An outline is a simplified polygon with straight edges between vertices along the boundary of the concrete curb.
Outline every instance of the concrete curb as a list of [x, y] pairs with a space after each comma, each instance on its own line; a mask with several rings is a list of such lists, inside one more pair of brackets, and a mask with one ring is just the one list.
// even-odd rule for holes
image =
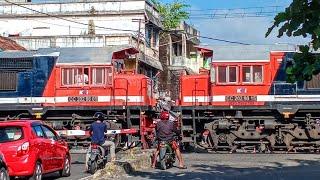
[[142, 150], [139, 148], [134, 148], [118, 154], [116, 155], [122, 157], [121, 159], [114, 162], [107, 163], [107, 164], [104, 169], [102, 169], [98, 171], [92, 176], [80, 179], [81, 180], [88, 180], [90, 179], [99, 180], [115, 178], [119, 178], [133, 173], [137, 171], [148, 169], [151, 167], [151, 156], [153, 151], [151, 150]]

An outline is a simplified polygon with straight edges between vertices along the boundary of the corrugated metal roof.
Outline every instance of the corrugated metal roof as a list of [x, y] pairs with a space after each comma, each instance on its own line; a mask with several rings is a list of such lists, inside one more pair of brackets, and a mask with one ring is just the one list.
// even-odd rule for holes
[[58, 65], [60, 63], [66, 64], [64, 63], [82, 64], [86, 63], [91, 64], [99, 64], [110, 63], [111, 65], [113, 53], [116, 52], [124, 50], [129, 48], [133, 48], [130, 46], [109, 46], [107, 47], [83, 47], [61, 48], [47, 48], [39, 49], [38, 52], [40, 54], [47, 54], [55, 52], [59, 52], [60, 54], [57, 61]]
[[213, 61], [226, 60], [269, 60], [271, 51], [296, 51], [296, 46], [292, 45], [288, 45], [284, 44], [285, 45], [219, 45], [205, 46], [208, 48], [213, 50]]

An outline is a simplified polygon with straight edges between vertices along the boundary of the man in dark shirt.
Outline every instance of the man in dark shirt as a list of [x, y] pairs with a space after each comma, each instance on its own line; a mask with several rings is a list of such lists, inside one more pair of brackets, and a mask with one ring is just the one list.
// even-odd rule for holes
[[107, 131], [107, 127], [105, 123], [103, 123], [99, 120], [98, 120], [93, 123], [92, 123], [90, 127], [91, 141], [96, 144], [100, 145], [104, 144], [105, 140], [104, 133]]
[[[105, 138], [105, 132], [107, 132], [107, 125], [103, 122], [104, 118], [102, 113], [96, 113], [95, 115], [96, 121], [92, 123], [90, 127], [90, 131], [91, 139], [92, 143], [97, 144], [105, 148], [107, 147], [111, 147], [110, 148], [111, 161], [114, 161], [116, 159], [115, 154], [115, 143], [111, 141], [106, 141]], [[89, 155], [87, 154], [86, 160], [86, 164], [89, 159]]]
[[[163, 120], [159, 122], [158, 122], [156, 126], [157, 138], [157, 139], [161, 141], [165, 141], [170, 142], [174, 140], [174, 138], [175, 134], [179, 134], [180, 133], [176, 127], [175, 126], [174, 122], [167, 120]], [[165, 113], [167, 113], [166, 111]]]
[[[170, 142], [172, 148], [175, 152], [179, 161], [179, 168], [184, 169], [186, 169], [186, 166], [184, 164], [183, 158], [178, 145], [175, 139], [174, 138], [175, 134], [179, 134], [180, 133], [178, 129], [176, 127], [173, 121], [169, 121], [170, 116], [169, 112], [165, 111], [163, 111], [160, 116], [161, 121], [158, 122], [156, 126], [156, 132], [157, 138], [160, 142], [163, 141]], [[152, 167], [155, 168], [157, 157], [159, 153], [159, 144], [158, 147], [154, 154], [153, 162]]]

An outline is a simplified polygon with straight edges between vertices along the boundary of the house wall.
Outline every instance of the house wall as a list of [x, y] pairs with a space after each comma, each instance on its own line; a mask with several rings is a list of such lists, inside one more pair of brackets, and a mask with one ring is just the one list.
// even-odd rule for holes
[[[146, 17], [146, 11], [150, 12], [154, 17], [159, 19], [159, 13], [152, 6], [144, 0], [94, 0], [90, 1], [84, 0], [75, 0], [71, 2], [54, 2], [32, 3], [18, 3], [23, 6], [44, 13], [50, 14], [50, 16], [29, 10], [15, 5], [7, 4], [0, 4], [0, 35], [14, 39], [20, 44], [30, 50], [34, 50], [39, 48], [52, 47], [102, 47], [110, 45], [129, 45], [136, 46], [136, 39], [139, 28], [139, 22], [133, 19], [142, 19], [141, 24], [140, 31], [143, 36], [140, 40], [140, 49], [148, 55], [156, 59], [159, 59], [159, 50], [158, 41], [154, 47], [146, 47], [145, 39], [147, 18]], [[92, 23], [92, 26], [87, 25]], [[58, 19], [62, 18], [67, 20]]]

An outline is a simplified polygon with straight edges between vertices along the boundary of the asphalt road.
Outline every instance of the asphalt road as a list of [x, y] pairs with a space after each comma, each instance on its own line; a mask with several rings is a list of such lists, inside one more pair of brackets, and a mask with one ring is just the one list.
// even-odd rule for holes
[[[154, 170], [150, 169], [142, 172], [138, 172], [132, 175], [123, 177], [118, 179], [140, 180], [143, 179], [170, 179], [185, 180], [189, 179], [202, 180], [245, 180], [249, 179], [268, 180], [300, 180], [305, 179], [312, 180], [316, 180], [320, 179], [320, 154], [203, 154], [191, 153], [189, 154], [184, 154], [185, 159], [188, 169], [184, 170], [181, 170], [175, 167], [168, 170], [164, 171], [158, 169]], [[84, 157], [78, 156], [73, 157], [72, 172], [72, 176], [68, 178], [57, 178], [58, 175], [50, 175], [49, 179], [75, 179], [79, 180], [83, 177], [89, 176], [89, 174], [84, 173], [84, 165], [83, 163]]]
[[82, 178], [90, 176], [91, 174], [86, 173], [85, 170], [85, 155], [83, 154], [74, 154], [70, 157], [72, 158], [71, 171], [71, 176], [69, 177], [63, 178], [59, 177], [59, 173], [55, 173], [49, 174], [44, 176], [44, 180], [78, 180]]

